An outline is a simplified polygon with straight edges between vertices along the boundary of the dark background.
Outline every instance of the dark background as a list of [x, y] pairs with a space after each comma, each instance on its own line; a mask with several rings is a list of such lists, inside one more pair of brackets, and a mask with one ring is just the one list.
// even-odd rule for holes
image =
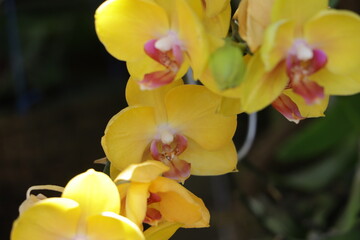
[[[110, 56], [99, 41], [95, 33], [93, 14], [102, 1], [92, 0], [17, 0], [0, 0], [0, 194], [0, 239], [8, 239], [12, 223], [18, 215], [18, 207], [25, 198], [26, 190], [33, 185], [52, 184], [64, 186], [72, 177], [90, 168], [101, 170], [102, 166], [94, 165], [93, 161], [104, 156], [100, 143], [107, 122], [116, 113], [126, 106], [124, 98], [124, 90], [128, 76], [125, 65]], [[211, 229], [182, 230], [175, 235], [174, 239], [265, 239], [288, 239], [285, 232], [269, 226], [267, 217], [257, 213], [253, 206], [257, 201], [268, 209], [275, 205], [283, 209], [290, 209], [290, 216], [296, 220], [302, 220], [305, 216], [291, 210], [293, 201], [304, 202], [311, 205], [311, 193], [303, 189], [292, 189], [277, 183], [268, 184], [269, 180], [274, 181], [271, 173], [280, 174], [304, 165], [300, 162], [284, 166], [274, 160], [276, 154], [289, 137], [314, 123], [316, 119], [297, 125], [289, 123], [271, 109], [267, 109], [259, 114], [258, 132], [255, 144], [245, 161], [239, 168], [240, 172], [218, 177], [192, 177], [186, 184], [195, 194], [203, 198], [212, 213]], [[350, 162], [346, 172], [348, 176], [338, 192], [334, 192], [334, 181], [325, 186], [325, 193], [329, 193], [332, 198], [339, 198], [324, 221], [323, 225], [315, 226], [304, 223], [302, 228], [289, 234], [303, 240], [315, 228], [317, 232], [327, 232], [342, 210], [341, 204], [345, 204], [353, 173]], [[247, 125], [247, 117], [242, 115], [239, 118], [239, 128], [235, 140], [239, 146], [244, 139]], [[342, 0], [338, 8], [351, 9], [360, 13], [360, 4], [358, 0]], [[277, 210], [271, 211], [270, 216], [278, 216]], [[284, 198], [277, 199], [276, 194], [286, 194]], [[268, 205], [266, 198], [271, 200], [272, 204]], [[308, 158], [305, 165], [310, 165]]]

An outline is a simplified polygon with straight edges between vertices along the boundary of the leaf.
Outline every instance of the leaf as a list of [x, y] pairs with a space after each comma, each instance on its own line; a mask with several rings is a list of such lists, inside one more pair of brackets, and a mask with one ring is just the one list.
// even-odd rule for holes
[[[352, 188], [350, 194], [349, 200], [345, 210], [339, 221], [337, 225], [338, 230], [344, 232], [349, 230], [353, 228], [360, 219], [360, 148], [359, 151], [358, 161], [355, 174], [353, 178]], [[360, 147], [360, 142], [359, 144], [359, 149]]]
[[317, 190], [327, 185], [337, 177], [339, 177], [345, 169], [356, 161], [356, 154], [354, 150], [356, 147], [356, 137], [352, 137], [354, 138], [349, 138], [346, 142], [338, 147], [335, 152], [333, 151], [324, 159], [318, 162], [303, 170], [290, 174], [280, 177], [277, 181], [278, 184], [289, 187], [304, 191], [312, 192]]
[[262, 222], [268, 230], [275, 234], [290, 237], [295, 237], [303, 239], [305, 231], [301, 227], [289, 214], [288, 212], [284, 210], [281, 206], [278, 206], [274, 204], [268, 199], [264, 196], [262, 196], [255, 198], [249, 198], [249, 206], [254, 213]]
[[358, 229], [347, 232], [348, 233], [337, 235], [336, 236], [328, 237], [321, 239], [322, 240], [359, 240], [360, 238], [360, 230]]
[[358, 94], [348, 97], [349, 96], [344, 97], [340, 97], [338, 98], [340, 106], [347, 120], [357, 132], [359, 135], [360, 133], [360, 94]]
[[302, 161], [318, 155], [344, 141], [344, 140], [353, 130], [352, 125], [348, 123], [348, 118], [344, 118], [344, 113], [342, 108], [342, 104], [336, 101], [325, 118], [312, 120], [313, 122], [306, 126], [299, 132], [295, 135], [289, 138], [282, 148], [277, 152], [277, 161], [285, 163], [290, 163]]
[[329, 6], [332, 8], [334, 8], [338, 5], [339, 1], [340, 0], [330, 0], [329, 2]]

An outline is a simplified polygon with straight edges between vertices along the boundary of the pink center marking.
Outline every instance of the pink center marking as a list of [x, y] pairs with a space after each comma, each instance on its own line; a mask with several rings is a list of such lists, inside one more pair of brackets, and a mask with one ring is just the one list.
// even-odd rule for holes
[[144, 80], [140, 81], [140, 85], [145, 89], [151, 89], [155, 88], [171, 83], [175, 79], [176, 75], [180, 68], [183, 62], [183, 52], [179, 42], [176, 37], [173, 33], [169, 33], [168, 35], [162, 38], [158, 39], [152, 39], [145, 43], [144, 49], [146, 54], [154, 60], [164, 66], [167, 70], [152, 72], [144, 75]]
[[281, 94], [272, 104], [273, 107], [278, 111], [285, 117], [290, 121], [297, 123], [304, 118], [301, 114], [297, 106], [287, 95], [283, 94]]
[[321, 69], [326, 65], [327, 61], [327, 57], [325, 53], [321, 50], [317, 49], [313, 49], [307, 46], [306, 43], [301, 40], [297, 40], [294, 45], [292, 49], [289, 53], [286, 59], [286, 63], [287, 75], [291, 78], [287, 88], [292, 88], [294, 92], [302, 96], [308, 105], [311, 105], [315, 103], [324, 98], [324, 89], [319, 85], [315, 82], [309, 79], [309, 75], [310, 76], [315, 73]]
[[158, 194], [149, 192], [151, 193], [150, 194], [147, 200], [147, 204], [148, 206], [145, 218], [143, 221], [145, 223], [151, 224], [149, 225], [156, 224], [160, 219], [161, 221], [162, 216], [159, 210], [156, 209], [150, 206], [152, 203], [156, 203], [161, 201], [161, 197]]
[[186, 137], [182, 136], [183, 135], [176, 134], [172, 142], [170, 143], [164, 143], [160, 140], [156, 139], [151, 142], [150, 149], [151, 154], [154, 159], [160, 161], [166, 165], [171, 169], [164, 173], [163, 176], [182, 182], [187, 179], [190, 175], [191, 164], [179, 158], [179, 155], [186, 150], [187, 146], [187, 141]]

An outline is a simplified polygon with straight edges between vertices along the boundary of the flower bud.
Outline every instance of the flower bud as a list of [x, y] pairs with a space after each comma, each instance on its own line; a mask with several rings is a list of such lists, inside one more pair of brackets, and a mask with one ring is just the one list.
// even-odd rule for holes
[[226, 41], [225, 45], [216, 50], [211, 56], [209, 64], [212, 74], [219, 89], [224, 90], [231, 88], [237, 87], [241, 82], [243, 78], [245, 71], [245, 64], [243, 58], [243, 53], [241, 49], [233, 43], [229, 41]]

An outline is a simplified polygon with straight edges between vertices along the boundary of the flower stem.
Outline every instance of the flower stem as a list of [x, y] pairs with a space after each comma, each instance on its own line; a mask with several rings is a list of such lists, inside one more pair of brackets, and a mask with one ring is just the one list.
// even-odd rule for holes
[[247, 155], [251, 148], [253, 144], [255, 138], [257, 127], [257, 113], [253, 113], [249, 115], [249, 118], [248, 129], [245, 141], [241, 148], [239, 149], [238, 154], [238, 161], [240, 161]]

